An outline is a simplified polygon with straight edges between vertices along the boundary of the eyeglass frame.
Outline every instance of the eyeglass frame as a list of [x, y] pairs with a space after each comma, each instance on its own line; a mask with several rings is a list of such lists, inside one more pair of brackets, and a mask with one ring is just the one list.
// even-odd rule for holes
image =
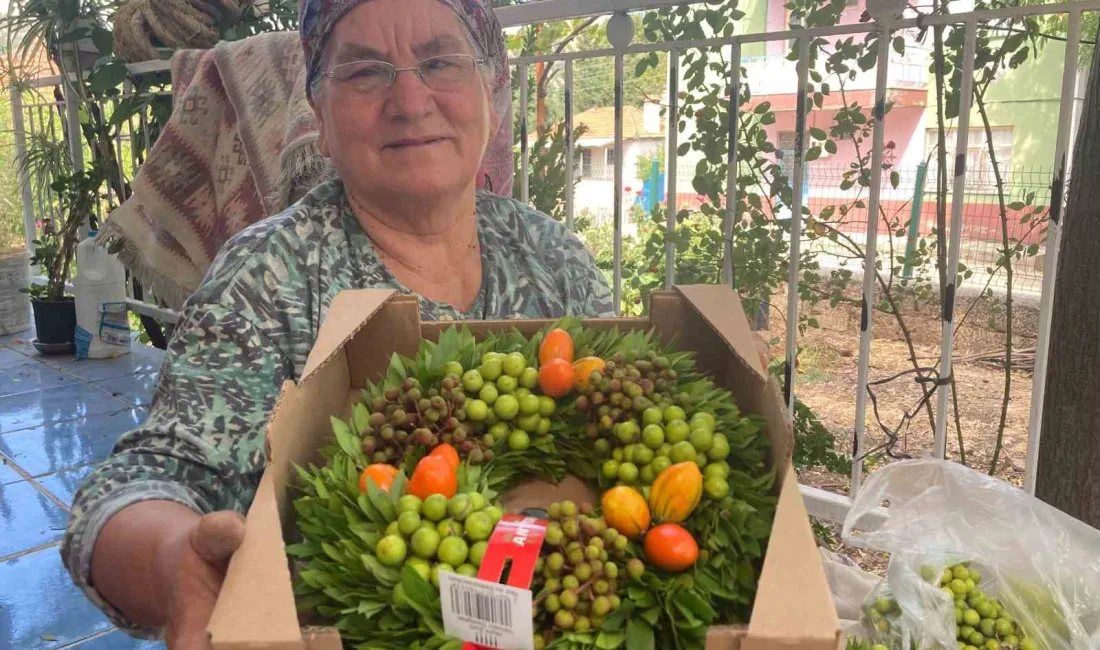
[[329, 70], [318, 73], [319, 80], [325, 78], [335, 81], [335, 70], [343, 66], [368, 62], [388, 67], [391, 71], [388, 83], [377, 90], [381, 91], [391, 89], [396, 82], [398, 73], [405, 71], [413, 71], [422, 84], [433, 90], [426, 82], [420, 70], [421, 66], [428, 62], [442, 58], [459, 57], [472, 60], [474, 65], [474, 69], [486, 65], [487, 60], [473, 55], [461, 53], [450, 53], [437, 55], [420, 60], [415, 66], [403, 67], [398, 67], [388, 62], [374, 59], [365, 59], [341, 63], [334, 66]]

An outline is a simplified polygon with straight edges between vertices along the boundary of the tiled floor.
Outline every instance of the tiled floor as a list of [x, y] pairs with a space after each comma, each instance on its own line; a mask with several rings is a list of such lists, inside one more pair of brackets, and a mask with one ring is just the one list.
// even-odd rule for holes
[[0, 650], [76, 648], [80, 650], [163, 650], [164, 644], [137, 640], [118, 632], [74, 585], [62, 564], [58, 547], [68, 521], [70, 502], [84, 477], [109, 454], [118, 436], [144, 421], [162, 358], [161, 351], [135, 343], [131, 354], [117, 359], [76, 361], [73, 357], [47, 357], [39, 355], [29, 343], [33, 331], [0, 337]]

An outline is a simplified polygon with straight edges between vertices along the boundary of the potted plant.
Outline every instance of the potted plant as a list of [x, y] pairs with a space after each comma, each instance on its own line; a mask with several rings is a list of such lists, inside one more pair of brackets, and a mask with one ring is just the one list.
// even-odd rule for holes
[[22, 163], [38, 185], [47, 185], [54, 198], [50, 203], [50, 214], [45, 216], [41, 233], [33, 242], [35, 248], [29, 264], [38, 268], [40, 274], [24, 292], [30, 295], [37, 337], [32, 343], [42, 354], [65, 354], [73, 352], [76, 322], [74, 298], [65, 287], [72, 276], [76, 248], [82, 233], [95, 226], [95, 203], [100, 182], [81, 171], [73, 172], [63, 142], [54, 142], [41, 133], [31, 139]]

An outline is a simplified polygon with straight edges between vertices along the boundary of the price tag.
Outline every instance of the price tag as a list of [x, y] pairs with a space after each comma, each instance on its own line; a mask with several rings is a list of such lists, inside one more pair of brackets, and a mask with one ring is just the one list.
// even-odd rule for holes
[[449, 635], [477, 645], [504, 650], [533, 650], [532, 594], [530, 590], [468, 577], [449, 572], [440, 572], [439, 576], [443, 623], [445, 631]]
[[[440, 590], [444, 627], [447, 634], [464, 640], [463, 650], [533, 650], [532, 594], [530, 587], [548, 522], [542, 519], [521, 515], [505, 515], [493, 530], [476, 579], [446, 572], [440, 572]], [[499, 583], [507, 564], [508, 570], [507, 584]]]

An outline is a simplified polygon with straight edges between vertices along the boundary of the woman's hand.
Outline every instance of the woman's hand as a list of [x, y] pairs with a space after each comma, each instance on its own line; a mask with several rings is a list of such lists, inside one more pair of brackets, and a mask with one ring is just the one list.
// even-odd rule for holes
[[204, 516], [191, 526], [184, 543], [175, 551], [176, 557], [169, 560], [175, 565], [165, 637], [170, 650], [207, 650], [210, 646], [205, 632], [218, 597], [229, 561], [244, 539], [244, 518], [236, 512], [215, 512]]
[[172, 650], [208, 650], [210, 645], [205, 632], [218, 597], [230, 558], [243, 541], [245, 531], [244, 518], [236, 512], [224, 511], [201, 515], [176, 502], [154, 500], [137, 503], [121, 510], [109, 519], [99, 534], [93, 555], [92, 582], [103, 597], [138, 627], [164, 628], [168, 648]]

